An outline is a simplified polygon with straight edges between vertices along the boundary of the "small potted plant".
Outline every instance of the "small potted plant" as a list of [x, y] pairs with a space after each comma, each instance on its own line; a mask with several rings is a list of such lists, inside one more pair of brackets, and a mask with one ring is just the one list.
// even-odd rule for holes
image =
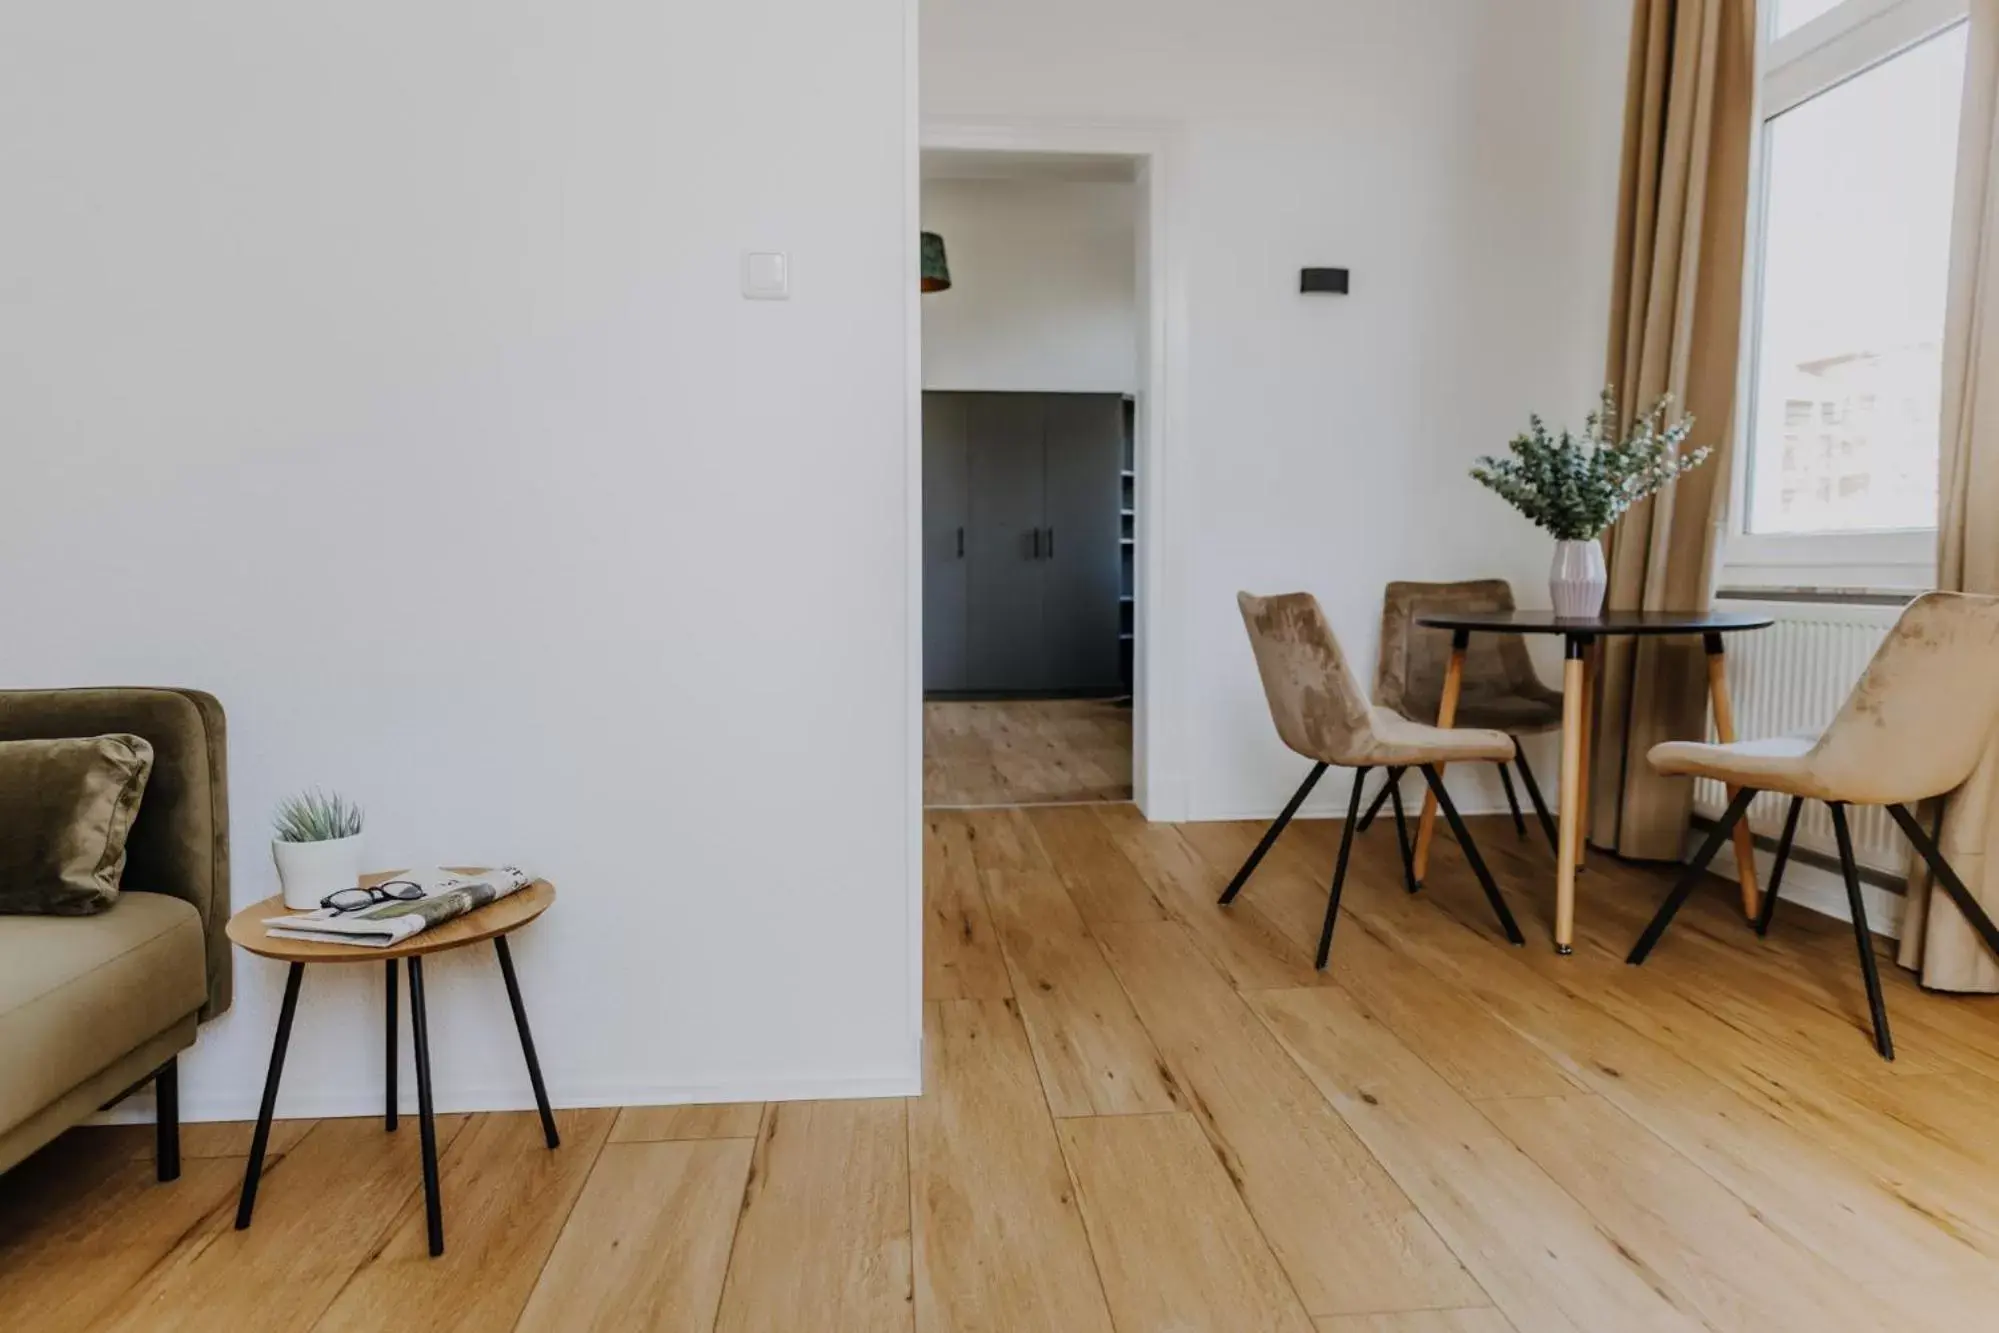
[[313, 790], [295, 795], [280, 804], [274, 817], [273, 853], [286, 907], [295, 911], [317, 910], [329, 894], [358, 886], [361, 875], [363, 811], [339, 795]]
[[1601, 613], [1608, 581], [1600, 538], [1628, 509], [1707, 460], [1712, 450], [1706, 446], [1680, 452], [1694, 422], [1690, 415], [1668, 424], [1673, 398], [1665, 396], [1637, 418], [1621, 441], [1616, 435], [1618, 415], [1614, 388], [1605, 388], [1596, 412], [1589, 414], [1580, 440], [1564, 429], [1558, 439], [1551, 436], [1541, 417], [1530, 417], [1530, 430], [1512, 440], [1507, 458], [1481, 457], [1470, 474], [1556, 538], [1557, 544], [1550, 576], [1550, 597], [1557, 617], [1590, 619]]

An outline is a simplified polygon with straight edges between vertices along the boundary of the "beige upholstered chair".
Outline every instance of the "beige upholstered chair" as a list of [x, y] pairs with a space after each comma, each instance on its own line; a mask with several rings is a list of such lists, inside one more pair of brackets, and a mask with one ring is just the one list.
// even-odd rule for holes
[[[1878, 1051], [1892, 1060], [1893, 1048], [1845, 813], [1847, 804], [1885, 806], [1957, 906], [1997, 956], [1999, 932], [1906, 806], [1953, 791], [1969, 777], [1999, 719], [1999, 598], [1929, 592], [1907, 607], [1836, 717], [1822, 735], [1720, 744], [1672, 742], [1653, 747], [1648, 760], [1662, 774], [1712, 778], [1740, 789], [1627, 959], [1642, 964], [1758, 792], [1778, 792], [1794, 797], [1779, 857], [1787, 853], [1802, 800], [1813, 799], [1828, 803], [1839, 849]], [[1766, 932], [1781, 879], [1773, 875], [1759, 918], [1758, 930]]]
[[[1316, 960], [1318, 969], [1326, 966], [1359, 810], [1362, 784], [1370, 768], [1418, 769], [1428, 781], [1507, 935], [1515, 945], [1524, 942], [1519, 930], [1439, 777], [1437, 765], [1462, 762], [1505, 762], [1514, 756], [1514, 743], [1504, 733], [1489, 730], [1443, 729], [1410, 720], [1391, 709], [1371, 705], [1357, 683], [1315, 597], [1299, 593], [1263, 598], [1244, 593], [1238, 596], [1272, 717], [1283, 743], [1315, 764], [1304, 782], [1224, 892], [1220, 903], [1230, 904], [1330, 765], [1357, 769]], [[1406, 874], [1408, 846], [1403, 847]]]
[[[1374, 690], [1374, 702], [1415, 721], [1429, 721], [1439, 716], [1451, 650], [1451, 632], [1417, 625], [1418, 615], [1437, 612], [1504, 612], [1516, 609], [1511, 585], [1501, 578], [1453, 582], [1390, 582], [1385, 590], [1379, 655]], [[1562, 723], [1562, 692], [1545, 684], [1535, 672], [1523, 638], [1511, 635], [1479, 635], [1468, 645], [1454, 722], [1458, 726], [1501, 731], [1516, 739], [1514, 761], [1551, 848], [1558, 841], [1557, 828], [1517, 737], [1559, 729]], [[1388, 799], [1395, 799], [1398, 835], [1407, 838], [1399, 790], [1400, 770], [1392, 769], [1362, 819], [1358, 831], [1365, 832]], [[1527, 828], [1507, 763], [1500, 762], [1498, 770], [1517, 831], [1524, 836]]]

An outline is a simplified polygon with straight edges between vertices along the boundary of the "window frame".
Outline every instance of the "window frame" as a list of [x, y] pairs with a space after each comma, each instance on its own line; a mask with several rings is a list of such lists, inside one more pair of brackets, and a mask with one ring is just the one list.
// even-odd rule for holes
[[1723, 588], [1842, 588], [1909, 589], [1933, 586], [1936, 566], [1936, 528], [1793, 534], [1753, 533], [1748, 526], [1749, 476], [1757, 403], [1771, 125], [1777, 117], [1968, 20], [1971, 0], [1849, 0], [1779, 37], [1774, 36], [1775, 6], [1769, 4], [1758, 42], [1758, 70], [1753, 126], [1750, 205], [1746, 237], [1742, 321], [1728, 522], [1719, 581]]

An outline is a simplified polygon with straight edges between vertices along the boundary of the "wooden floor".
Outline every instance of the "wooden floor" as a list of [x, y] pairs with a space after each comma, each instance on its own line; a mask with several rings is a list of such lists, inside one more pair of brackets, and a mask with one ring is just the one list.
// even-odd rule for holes
[[927, 1094], [919, 1100], [563, 1113], [564, 1147], [545, 1152], [530, 1115], [449, 1116], [442, 1125], [449, 1254], [425, 1258], [414, 1125], [391, 1137], [373, 1120], [282, 1124], [252, 1230], [229, 1226], [248, 1135], [242, 1126], [190, 1127], [181, 1181], [151, 1183], [146, 1128], [78, 1131], [0, 1182], [0, 1326], [29, 1330], [726, 1330], [730, 1333], [1032, 1332], [1543, 1333], [1547, 1330], [1973, 1330], [1999, 1327], [1999, 1006], [1927, 995], [1889, 969], [1899, 1061], [1872, 1055], [1849, 933], [1787, 905], [1768, 943], [1749, 935], [1717, 881], [1640, 971], [1619, 960], [1662, 890], [1662, 876], [1597, 860], [1585, 878], [1577, 956], [1559, 960], [1546, 945], [1550, 871], [1546, 849], [1487, 819], [1475, 826], [1531, 941], [1504, 945], [1453, 846], [1442, 844], [1423, 895], [1405, 896], [1386, 828], [1361, 840], [1328, 976], [1309, 967], [1337, 825], [1299, 825], [1229, 913], [1212, 897], [1258, 832], [1246, 825], [1151, 827], [1114, 805], [928, 815]]
[[1129, 705], [1100, 700], [1015, 700], [980, 702], [929, 701], [925, 703], [924, 802], [927, 807], [972, 807], [1126, 801], [1132, 797], [1132, 725]]

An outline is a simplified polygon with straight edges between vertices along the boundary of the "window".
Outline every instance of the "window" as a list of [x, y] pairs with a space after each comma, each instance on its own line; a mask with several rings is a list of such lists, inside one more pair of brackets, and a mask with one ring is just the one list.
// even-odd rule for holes
[[1761, 168], [1745, 329], [1746, 395], [1725, 578], [1735, 584], [1911, 586], [1933, 578], [1943, 336], [1959, 110], [1965, 65], [1967, 0], [1775, 0], [1762, 68]]

